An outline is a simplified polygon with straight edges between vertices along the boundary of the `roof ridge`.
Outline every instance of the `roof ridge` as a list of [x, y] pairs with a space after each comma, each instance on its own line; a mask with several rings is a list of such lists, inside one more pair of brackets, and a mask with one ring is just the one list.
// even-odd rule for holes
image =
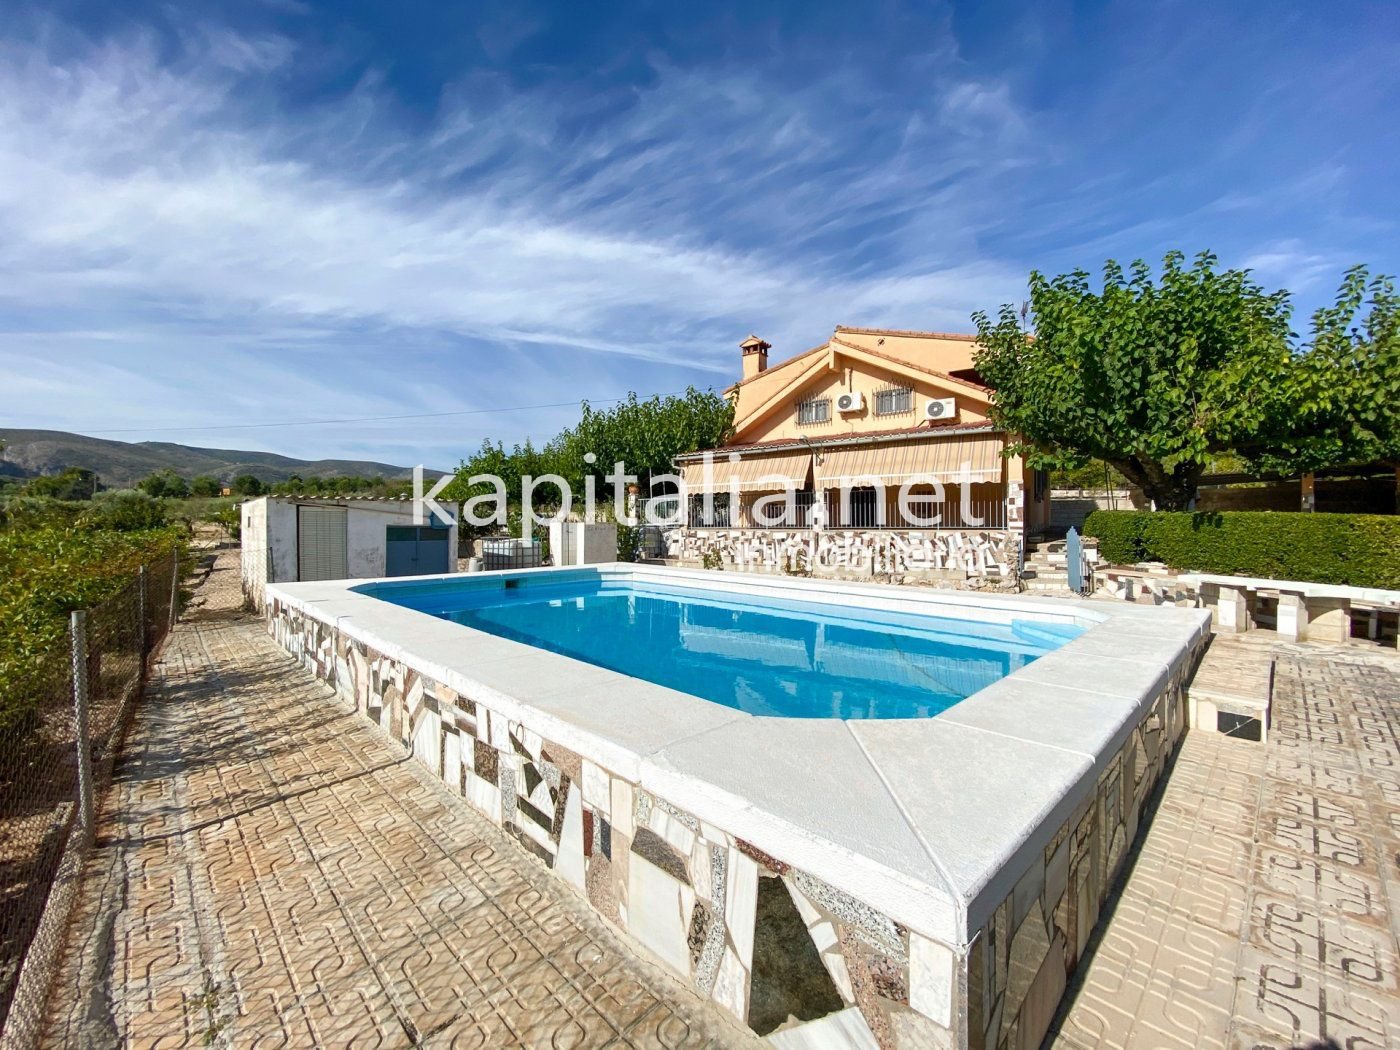
[[950, 339], [975, 342], [978, 338], [976, 334], [943, 332], [923, 330], [910, 330], [837, 325], [834, 331], [838, 333], [844, 332], [855, 334], [903, 336], [908, 337]]

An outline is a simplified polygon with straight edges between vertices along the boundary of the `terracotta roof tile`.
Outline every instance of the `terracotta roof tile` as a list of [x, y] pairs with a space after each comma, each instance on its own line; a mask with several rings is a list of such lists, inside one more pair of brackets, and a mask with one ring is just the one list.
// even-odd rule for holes
[[978, 336], [964, 333], [953, 333], [929, 331], [855, 327], [851, 326], [837, 325], [834, 331], [853, 334], [904, 337], [931, 338], [972, 342], [976, 341]]

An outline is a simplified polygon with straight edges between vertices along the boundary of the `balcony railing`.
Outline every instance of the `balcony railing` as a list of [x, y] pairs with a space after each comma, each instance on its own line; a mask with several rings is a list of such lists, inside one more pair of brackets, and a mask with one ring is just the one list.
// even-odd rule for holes
[[835, 529], [1004, 529], [1006, 525], [1006, 505], [1003, 498], [961, 499], [956, 489], [950, 488], [946, 497], [941, 503], [926, 497], [911, 497], [909, 501], [909, 515], [905, 515], [896, 492], [887, 492], [881, 502], [873, 490], [855, 490], [849, 501], [844, 507], [838, 493], [830, 492], [827, 502], [826, 528]]

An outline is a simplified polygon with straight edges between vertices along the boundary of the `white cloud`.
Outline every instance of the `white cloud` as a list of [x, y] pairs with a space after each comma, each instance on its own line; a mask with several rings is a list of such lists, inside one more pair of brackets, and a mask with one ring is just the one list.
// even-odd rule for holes
[[[413, 395], [423, 410], [569, 397], [727, 381], [736, 370], [733, 342], [758, 327], [782, 350], [804, 348], [842, 321], [966, 329], [968, 312], [1018, 296], [1021, 270], [975, 258], [974, 220], [994, 194], [959, 177], [999, 159], [984, 134], [1019, 137], [1020, 120], [1004, 87], [947, 80], [943, 121], [916, 122], [858, 75], [835, 68], [823, 82], [786, 94], [711, 71], [657, 67], [654, 86], [622, 97], [607, 118], [583, 119], [588, 105], [557, 91], [513, 92], [489, 78], [457, 84], [432, 127], [417, 137], [400, 130], [373, 74], [339, 102], [293, 113], [279, 108], [269, 87], [298, 55], [287, 39], [191, 25], [174, 60], [140, 34], [55, 57], [38, 44], [11, 43], [0, 50], [0, 325], [11, 368], [33, 354], [51, 362], [0, 394], [0, 409], [27, 419], [51, 411], [93, 427], [116, 418], [289, 418], [322, 404], [373, 414], [404, 396], [391, 372], [397, 341], [447, 339], [429, 371], [461, 380], [457, 389]], [[209, 363], [205, 373], [178, 384], [151, 366], [181, 358]], [[329, 370], [304, 354], [350, 345]], [[193, 397], [200, 411], [173, 407], [176, 394]], [[472, 381], [489, 360], [491, 389]]]
[[1325, 292], [1329, 284], [1335, 287], [1350, 261], [1336, 254], [1310, 251], [1297, 239], [1288, 239], [1267, 244], [1245, 259], [1241, 266], [1254, 271], [1254, 278], [1269, 290], [1280, 287], [1294, 293]]

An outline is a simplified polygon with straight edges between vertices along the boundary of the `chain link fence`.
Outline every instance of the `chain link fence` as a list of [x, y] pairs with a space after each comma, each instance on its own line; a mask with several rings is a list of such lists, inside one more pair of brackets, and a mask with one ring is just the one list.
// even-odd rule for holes
[[98, 801], [111, 781], [113, 764], [135, 700], [141, 695], [152, 656], [165, 640], [188, 596], [180, 588], [193, 565], [174, 554], [144, 567], [116, 593], [97, 606], [70, 614], [68, 646], [56, 651], [28, 685], [0, 735], [0, 1047], [26, 1047], [36, 1042], [45, 998], [65, 938], [67, 923], [77, 894], [83, 860], [93, 837]]

